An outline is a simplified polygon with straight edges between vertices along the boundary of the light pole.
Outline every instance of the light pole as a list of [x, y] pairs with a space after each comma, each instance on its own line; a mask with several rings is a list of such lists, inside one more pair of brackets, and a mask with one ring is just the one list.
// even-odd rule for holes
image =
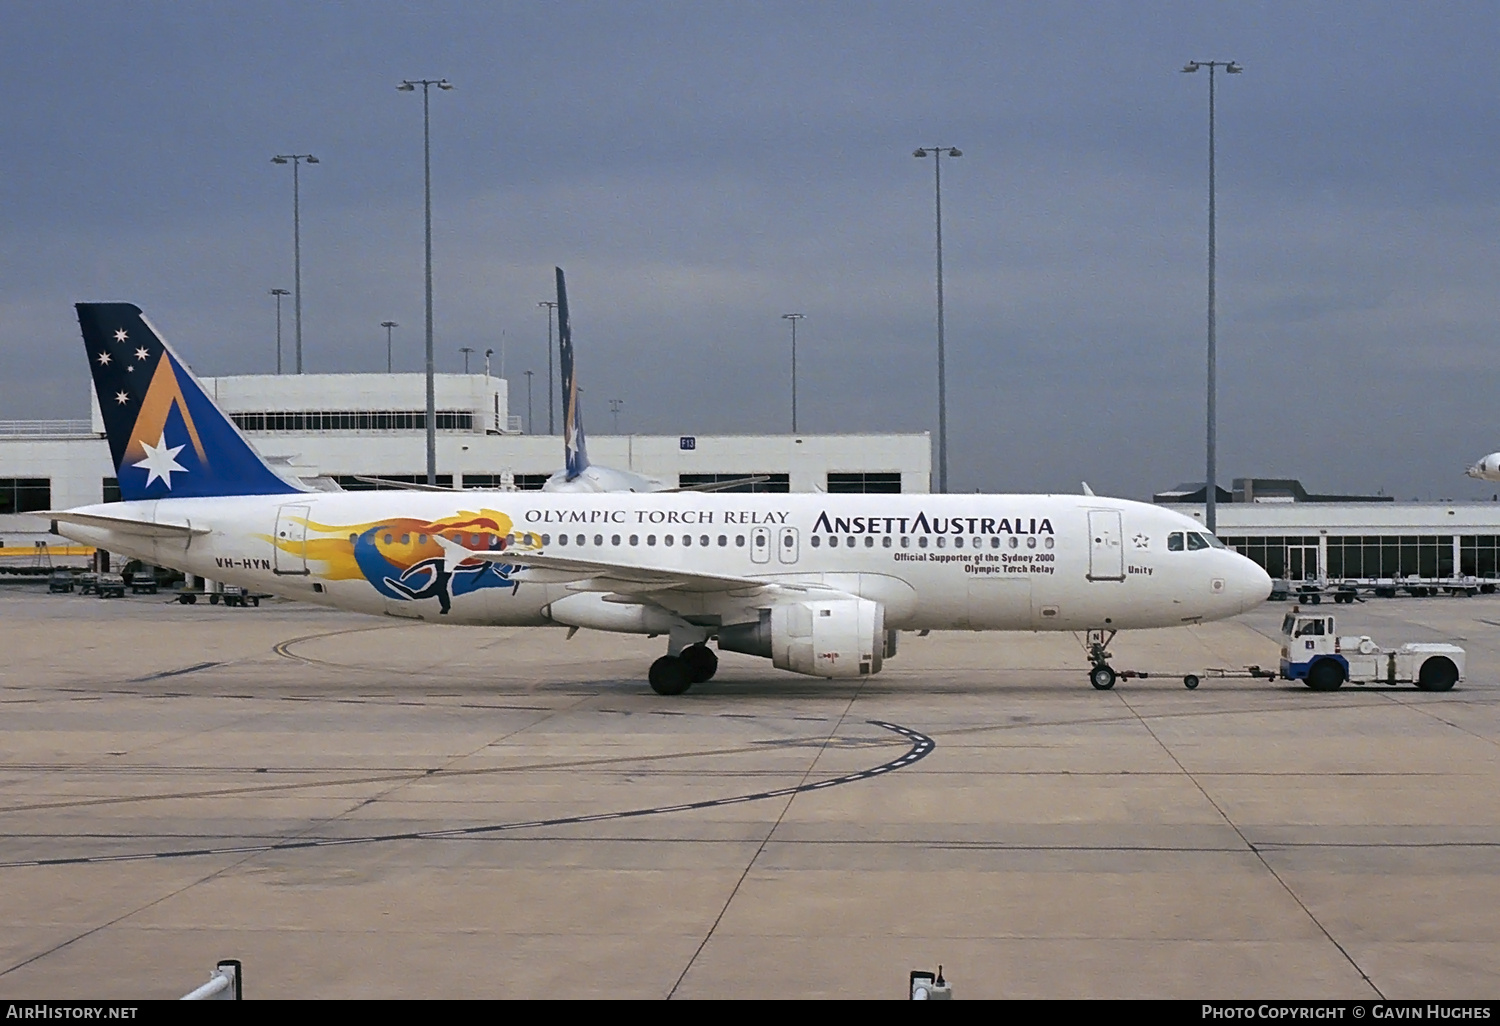
[[623, 400], [617, 398], [608, 400], [610, 405], [614, 423], [614, 434], [619, 435], [619, 425], [618, 421], [620, 409], [623, 407]]
[[796, 372], [797, 368], [796, 349], [797, 322], [801, 319], [805, 319], [805, 315], [798, 313], [782, 314], [782, 318], [791, 321], [791, 430], [794, 435], [798, 432]]
[[393, 372], [392, 328], [400, 325], [396, 322], [392, 321], [381, 322], [381, 326], [385, 328], [387, 332], [388, 365], [387, 370], [388, 374]]
[[282, 375], [282, 330], [281, 301], [282, 297], [290, 294], [288, 290], [277, 288], [273, 288], [268, 292], [275, 297], [276, 305], [276, 375]]
[[956, 147], [925, 147], [915, 150], [913, 156], [920, 159], [930, 155], [934, 157], [935, 177], [937, 314], [938, 405], [939, 421], [939, 474], [938, 493], [948, 492], [948, 463], [947, 440], [943, 273], [942, 248], [941, 179], [942, 156], [957, 158], [963, 154]]
[[399, 91], [412, 92], [420, 84], [423, 94], [425, 249], [425, 296], [426, 330], [425, 354], [426, 370], [426, 415], [427, 481], [429, 485], [436, 485], [436, 414], [435, 405], [432, 276], [432, 243], [431, 220], [429, 91], [433, 84], [446, 91], [454, 88], [447, 80], [424, 80], [405, 80], [397, 87]]
[[524, 372], [527, 383], [527, 433], [532, 435], [533, 431], [532, 402], [532, 381], [534, 373], [531, 369]]
[[271, 161], [274, 165], [292, 163], [294, 182], [294, 301], [295, 311], [296, 373], [300, 375], [303, 371], [302, 326], [302, 310], [300, 278], [300, 164], [304, 161], [310, 164], [319, 163], [319, 159], [310, 154], [287, 154], [274, 156]]
[[1215, 71], [1221, 67], [1229, 74], [1239, 74], [1244, 69], [1234, 61], [1190, 61], [1181, 69], [1182, 73], [1196, 73], [1202, 66], [1209, 69], [1208, 260], [1207, 330], [1207, 442], [1205, 498], [1205, 524], [1210, 534], [1216, 533], [1216, 238], [1215, 193]]
[[469, 370], [469, 355], [476, 351], [473, 347], [464, 346], [459, 349], [464, 355], [464, 374], [468, 376]]
[[553, 322], [554, 312], [559, 303], [555, 301], [539, 301], [538, 306], [548, 308], [548, 434], [555, 434], [554, 421], [553, 372]]

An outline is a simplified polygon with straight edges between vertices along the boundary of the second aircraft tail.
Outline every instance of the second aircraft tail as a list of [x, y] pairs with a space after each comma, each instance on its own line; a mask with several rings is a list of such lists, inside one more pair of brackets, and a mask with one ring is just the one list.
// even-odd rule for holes
[[589, 467], [576, 372], [564, 272], [559, 266], [556, 270], [557, 308], [559, 331], [559, 344], [566, 466], [565, 473], [567, 480], [572, 481], [578, 477]]

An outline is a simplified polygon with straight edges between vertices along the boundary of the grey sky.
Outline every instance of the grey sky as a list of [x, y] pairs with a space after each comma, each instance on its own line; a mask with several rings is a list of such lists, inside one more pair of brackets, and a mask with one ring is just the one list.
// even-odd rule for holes
[[421, 99], [394, 90], [402, 77], [449, 77], [458, 89], [432, 97], [436, 302], [440, 367], [461, 368], [460, 346], [506, 348], [514, 411], [525, 408], [523, 369], [546, 373], [544, 312], [554, 263], [568, 270], [589, 425], [608, 428], [608, 397], [624, 398], [621, 429], [667, 433], [784, 430], [790, 421], [786, 311], [799, 310], [799, 412], [803, 430], [935, 430], [932, 162], [910, 157], [920, 143], [962, 147], [944, 169], [952, 478], [956, 490], [1099, 490], [1134, 496], [1202, 476], [1207, 78], [1177, 73], [1186, 59], [1238, 59], [1246, 74], [1219, 81], [1221, 476], [1299, 476], [1312, 488], [1429, 497], [1487, 497], [1495, 490], [1461, 477], [1465, 463], [1500, 446], [1494, 349], [1500, 323], [1496, 60], [1500, 10], [1492, 4], [302, 4], [23, 4], [0, 6], [0, 122], [8, 159], [0, 181], [0, 418], [83, 416], [88, 384], [71, 303], [120, 298], [138, 303], [201, 373], [261, 372], [274, 367], [274, 287], [291, 287], [291, 176], [270, 155], [313, 151], [323, 163], [302, 173], [304, 328], [309, 371], [383, 369], [385, 319], [397, 320], [398, 366], [418, 368], [422, 333]]

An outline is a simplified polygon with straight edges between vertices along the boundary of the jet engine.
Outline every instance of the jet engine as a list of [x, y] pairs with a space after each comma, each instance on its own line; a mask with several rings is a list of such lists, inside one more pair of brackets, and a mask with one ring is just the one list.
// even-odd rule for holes
[[766, 657], [778, 668], [809, 675], [830, 678], [855, 677], [879, 672], [888, 647], [893, 649], [884, 626], [884, 609], [880, 603], [854, 597], [782, 603], [760, 611], [759, 621], [722, 626], [717, 634], [719, 649]]

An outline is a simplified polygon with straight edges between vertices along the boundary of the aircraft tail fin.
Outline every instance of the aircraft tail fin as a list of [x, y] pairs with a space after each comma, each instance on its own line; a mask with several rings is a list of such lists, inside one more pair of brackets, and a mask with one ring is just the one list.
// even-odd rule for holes
[[76, 309], [122, 500], [291, 493], [302, 491], [272, 471], [237, 427], [206, 394], [195, 377], [135, 305], [123, 303], [77, 303]]
[[575, 479], [589, 467], [583, 425], [564, 275], [563, 271], [559, 266], [556, 270], [557, 309], [559, 332], [559, 345], [566, 467], [566, 479], [570, 481]]

